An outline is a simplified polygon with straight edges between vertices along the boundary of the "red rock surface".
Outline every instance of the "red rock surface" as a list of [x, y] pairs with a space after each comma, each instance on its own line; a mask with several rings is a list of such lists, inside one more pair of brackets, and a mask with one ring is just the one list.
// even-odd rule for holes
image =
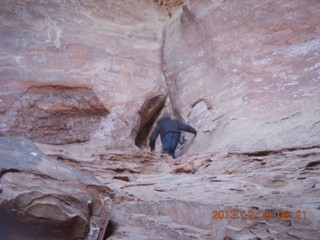
[[84, 88], [74, 88], [58, 86], [43, 86], [39, 87], [31, 87], [17, 100], [13, 104], [6, 112], [5, 119], [2, 123], [3, 135], [23, 136], [36, 141], [54, 144], [60, 144], [81, 141], [88, 141], [91, 133], [96, 130], [101, 121], [108, 113], [97, 97], [91, 90]]
[[[104, 140], [110, 145], [120, 141], [127, 142], [134, 146], [135, 136], [139, 133], [141, 122], [148, 122], [158, 109], [150, 109], [150, 115], [141, 116], [140, 112], [145, 104], [156, 97], [158, 102], [154, 105], [161, 106], [166, 96], [166, 87], [161, 62], [161, 53], [163, 42], [163, 31], [168, 19], [167, 13], [152, 1], [138, 1], [132, 0], [124, 1], [70, 1], [44, 2], [39, 0], [33, 1], [1, 1], [0, 12], [1, 17], [0, 40], [0, 81], [1, 85], [0, 94], [0, 132], [8, 131], [7, 126], [2, 123], [19, 121], [19, 112], [8, 114], [8, 111], [20, 111], [12, 106], [19, 104], [19, 98], [25, 94], [30, 87], [53, 86], [63, 86], [71, 88], [86, 88], [92, 91], [91, 96], [95, 95], [110, 114], [106, 116], [97, 131], [89, 134], [85, 132], [87, 138], [91, 137], [96, 140]], [[83, 125], [78, 128], [77, 119], [63, 122], [71, 131], [78, 132], [83, 131]], [[48, 142], [45, 131], [43, 136], [37, 135], [34, 139], [44, 142]], [[38, 121], [29, 115], [24, 116], [24, 122]], [[63, 142], [67, 137], [56, 136], [57, 142]], [[93, 127], [86, 119], [88, 130]], [[61, 105], [68, 106], [67, 98]], [[25, 136], [32, 137], [30, 133], [24, 133]], [[24, 97], [31, 97], [29, 91]], [[17, 131], [11, 134], [20, 135]], [[90, 110], [95, 111], [95, 107]]]
[[222, 151], [227, 150], [252, 151], [297, 146], [310, 146], [319, 144], [320, 92], [319, 64], [320, 60], [320, 24], [320, 1], [266, 1], [258, 2], [253, 0], [241, 1], [188, 1], [181, 15], [167, 28], [164, 52], [164, 68], [167, 75], [173, 108], [178, 112], [184, 120], [196, 126], [201, 131], [190, 151]]
[[[176, 114], [199, 129], [200, 134], [190, 151], [233, 150], [250, 150], [273, 149], [277, 147], [306, 146], [318, 145], [319, 139], [319, 44], [319, 1], [290, 1], [257, 3], [250, 0], [240, 3], [233, 1], [186, 1], [182, 13], [174, 12], [171, 18], [152, 1], [128, 1], [124, 4], [118, 1], [96, 2], [72, 1], [46, 4], [40, 1], [24, 2], [3, 1], [0, 8], [1, 14], [0, 45], [3, 50], [1, 57], [0, 126], [2, 132], [9, 130], [4, 122], [15, 122], [12, 117], [20, 114], [7, 114], [11, 106], [18, 104], [20, 97], [32, 86], [48, 86], [85, 87], [93, 92], [109, 113], [100, 124], [96, 131], [86, 131], [82, 140], [90, 138], [96, 141], [103, 141], [110, 146], [121, 144], [131, 146], [145, 144], [147, 133], [142, 130], [149, 127], [151, 121], [163, 105], [167, 92], [165, 77], [168, 81], [171, 102]], [[180, 5], [182, 1], [157, 1], [161, 6]], [[69, 124], [73, 132], [81, 132], [83, 128], [77, 128], [77, 124]], [[148, 112], [143, 108], [152, 102]], [[38, 142], [43, 136], [39, 135], [35, 138]], [[42, 142], [47, 141], [44, 135]]]
[[[131, 239], [196, 240], [212, 240], [219, 239], [250, 240], [255, 239], [316, 240], [319, 235], [319, 208], [320, 164], [319, 160], [320, 152], [319, 148], [294, 149], [283, 149], [279, 151], [273, 151], [238, 153], [227, 152], [223, 153], [189, 154], [174, 160], [167, 156], [141, 151], [108, 150], [102, 146], [83, 144], [74, 144], [62, 146], [53, 146], [38, 144], [41, 150], [48, 155], [88, 173], [95, 175], [100, 181], [114, 190], [113, 208], [108, 231], [108, 240], [119, 239]], [[238, 218], [234, 219], [224, 217], [213, 219], [213, 211], [235, 211]], [[283, 217], [283, 211], [290, 211], [290, 216]], [[268, 218], [267, 211], [271, 212], [272, 216]], [[304, 212], [300, 216], [298, 211]]]
[[[205, 239], [246, 240], [258, 239], [315, 240], [319, 238], [319, 203], [320, 81], [319, 77], [320, 47], [320, 2], [316, 0], [223, 1], [195, 0], [142, 0], [48, 1], [2, 0], [0, 8], [0, 134], [25, 136], [42, 143], [36, 143], [45, 154], [75, 168], [63, 167], [30, 148], [22, 152], [8, 145], [1, 148], [0, 159], [0, 206], [0, 223], [6, 231], [0, 233], [14, 240], [32, 240], [33, 235], [42, 236], [45, 228], [54, 239], [121, 239], [201, 240]], [[187, 146], [178, 153], [181, 157], [175, 160], [145, 149], [148, 135], [155, 121], [164, 107], [181, 119], [197, 128], [198, 134], [195, 139], [188, 136]], [[272, 211], [273, 218], [249, 218], [242, 215], [237, 219], [212, 219], [214, 210], [242, 212], [254, 211], [255, 216], [262, 211]], [[105, 185], [114, 190], [111, 218], [105, 238], [102, 233], [109, 218], [111, 204]], [[43, 143], [63, 143], [91, 139], [87, 143], [52, 146]], [[278, 218], [279, 211], [291, 211], [289, 219]], [[41, 223], [38, 230], [24, 223]], [[297, 211], [304, 211], [307, 215], [297, 219]], [[90, 200], [99, 210], [91, 212]], [[100, 183], [87, 175], [94, 175]]]
[[31, 141], [23, 138], [11, 137], [0, 137], [0, 212], [1, 216], [0, 221], [0, 239], [7, 239], [21, 240], [50, 239], [59, 239], [63, 240], [78, 239], [88, 240], [103, 239], [111, 211], [111, 191], [99, 182], [92, 176], [79, 171], [78, 169], [68, 166], [45, 156]]

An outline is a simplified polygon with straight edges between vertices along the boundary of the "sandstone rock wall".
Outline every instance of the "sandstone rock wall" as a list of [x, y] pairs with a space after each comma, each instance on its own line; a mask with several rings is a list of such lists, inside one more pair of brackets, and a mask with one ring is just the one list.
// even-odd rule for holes
[[312, 0], [302, 1], [256, 1], [252, 0], [240, 1], [233, 0], [227, 1], [190, 0], [184, 6], [182, 14], [167, 28], [164, 52], [164, 69], [167, 75], [173, 108], [180, 114], [182, 119], [194, 125], [200, 132], [189, 151], [250, 151], [298, 146], [319, 145], [320, 127], [320, 80], [319, 76], [320, 48], [320, 2]]
[[1, 125], [4, 135], [10, 135], [23, 136], [36, 141], [54, 144], [60, 144], [81, 141], [88, 141], [91, 133], [96, 130], [97, 127], [108, 112], [101, 103], [92, 90], [85, 88], [50, 86], [42, 86], [40, 87], [31, 87], [18, 99], [13, 104], [7, 111], [4, 120]]
[[1, 216], [0, 221], [0, 239], [26, 240], [43, 239], [57, 239], [66, 240], [70, 239], [97, 240], [102, 240], [110, 217], [111, 209], [111, 192], [108, 188], [97, 181], [97, 179], [78, 170], [47, 157], [29, 140], [23, 138], [11, 137], [0, 137], [0, 212]]
[[[54, 143], [63, 143], [91, 139], [108, 145], [143, 146], [153, 123], [164, 104], [168, 90], [175, 114], [195, 126], [201, 133], [188, 151], [219, 151], [224, 150], [241, 151], [317, 145], [319, 141], [319, 38], [319, 1], [266, 1], [257, 3], [253, 1], [156, 1], [60, 1], [47, 3], [40, 1], [20, 1], [3, 1], [0, 8], [1, 15], [0, 44], [1, 50], [0, 131], [6, 135], [22, 135], [38, 141]], [[72, 97], [68, 92], [61, 95], [60, 107], [55, 110], [56, 116], [64, 116], [58, 121], [52, 120], [45, 110], [28, 111], [36, 101], [41, 101], [33, 87], [69, 89], [72, 93], [85, 88], [90, 97], [80, 101], [97, 102], [83, 107], [69, 102]], [[171, 18], [156, 3], [168, 9], [174, 9], [184, 3], [183, 10], [176, 10]], [[66, 109], [71, 108], [80, 111], [65, 115]], [[55, 135], [51, 130], [63, 129], [63, 134]], [[26, 105], [20, 101], [31, 102]], [[49, 122], [58, 122], [56, 126]], [[48, 95], [57, 93], [53, 91]]]
[[[56, 138], [56, 143], [70, 141], [85, 140], [91, 137], [96, 140], [105, 140], [109, 145], [121, 141], [128, 141], [134, 146], [135, 137], [142, 128], [141, 122], [147, 123], [158, 109], [151, 108], [148, 115], [139, 114], [145, 104], [156, 97], [157, 101], [154, 105], [160, 108], [167, 94], [165, 81], [161, 65], [161, 53], [163, 42], [163, 31], [168, 19], [167, 13], [152, 1], [137, 1], [133, 0], [119, 1], [92, 1], [42, 1], [38, 0], [28, 1], [21, 0], [15, 1], [6, 0], [1, 2], [0, 11], [0, 49], [0, 81], [1, 85], [0, 94], [0, 131], [10, 135], [19, 135], [24, 131], [36, 131], [40, 134], [23, 133], [23, 135], [35, 140], [45, 142], [52, 142], [52, 138]], [[27, 89], [43, 86], [54, 89], [56, 85], [61, 88], [65, 87], [74, 92], [82, 88], [88, 89], [89, 101], [93, 101], [97, 98], [101, 103], [77, 114], [69, 115], [65, 122], [62, 118], [54, 129], [68, 129], [76, 134], [71, 133], [67, 138], [59, 136], [52, 136], [49, 140], [47, 135], [23, 125], [39, 124], [38, 129], [51, 127], [49, 116], [45, 111], [39, 110], [35, 113], [31, 111], [27, 114], [27, 109], [21, 109], [16, 106], [26, 107], [18, 101], [33, 98], [38, 101], [36, 92]], [[70, 108], [70, 98], [61, 95], [60, 104]], [[105, 117], [97, 131], [98, 118], [92, 123], [88, 120], [95, 117]], [[57, 114], [63, 115], [66, 108], [55, 110]], [[83, 115], [82, 122], [79, 127], [79, 114]], [[55, 95], [56, 91], [48, 92], [48, 95]], [[47, 101], [57, 101], [48, 97]], [[8, 126], [8, 122], [17, 124]], [[84, 126], [88, 129], [83, 132]], [[77, 104], [72, 107], [79, 108]], [[104, 106], [104, 111], [99, 104]], [[93, 116], [88, 112], [94, 112]], [[76, 96], [74, 100], [79, 101]], [[100, 114], [107, 112], [111, 114]]]
[[[17, 240], [52, 239], [146, 239], [184, 240], [241, 239], [319, 239], [319, 178], [320, 86], [319, 71], [320, 53], [319, 34], [320, 2], [316, 0], [269, 0], [263, 1], [183, 0], [76, 0], [64, 1], [20, 0], [16, 1], [2, 0], [0, 7], [0, 134], [25, 136], [39, 142], [64, 143], [91, 138], [89, 142], [56, 146], [36, 143], [45, 154], [65, 164], [54, 161], [43, 154], [29, 141], [15, 138], [0, 138], [0, 230], [0, 238]], [[192, 144], [188, 141], [187, 153], [175, 160], [168, 156], [129, 148], [135, 145], [142, 148], [147, 143], [146, 138], [163, 106], [172, 108], [175, 115], [198, 129], [198, 134]], [[213, 211], [236, 211], [238, 219], [224, 217], [213, 219]], [[277, 216], [280, 211], [290, 211], [291, 217], [281, 219]], [[271, 211], [274, 217], [260, 218], [261, 211]], [[109, 218], [111, 219], [106, 236], [102, 236]], [[297, 211], [304, 211], [307, 215], [297, 218]], [[249, 211], [253, 211], [256, 218], [248, 218]], [[170, 10], [170, 15], [157, 5]], [[171, 11], [184, 3], [176, 12]], [[106, 186], [113, 188], [113, 194]]]
[[[320, 183], [319, 175], [320, 171], [320, 148], [286, 149], [279, 151], [250, 152], [246, 153], [199, 153], [187, 154], [175, 160], [168, 156], [136, 150], [110, 150], [86, 143], [57, 146], [49, 146], [45, 144], [38, 144], [41, 150], [48, 155], [85, 172], [95, 175], [97, 179], [114, 190], [113, 207], [107, 233], [108, 240], [150, 239], [169, 240], [250, 240], [256, 239], [307, 240], [315, 240], [319, 238], [320, 231], [319, 227]], [[220, 217], [214, 215], [213, 211], [229, 213], [228, 217], [220, 213]], [[231, 210], [237, 214], [236, 218], [230, 216]], [[284, 211], [290, 212], [288, 216], [284, 216]]]

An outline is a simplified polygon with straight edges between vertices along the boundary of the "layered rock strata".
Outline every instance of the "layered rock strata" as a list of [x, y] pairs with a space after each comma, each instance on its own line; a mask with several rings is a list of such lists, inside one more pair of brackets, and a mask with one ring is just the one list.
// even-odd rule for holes
[[[51, 146], [39, 144], [40, 148], [47, 154], [71, 166], [76, 166], [83, 171], [94, 174], [102, 182], [115, 190], [113, 210], [106, 237], [110, 239], [167, 239], [178, 240], [205, 239], [209, 240], [218, 239], [248, 240], [257, 239], [284, 239], [289, 240], [304, 239], [315, 240], [319, 237], [320, 187], [319, 177], [320, 171], [319, 162], [320, 148], [293, 149], [284, 149], [277, 151], [251, 152], [243, 153], [235, 152], [196, 154], [189, 154], [174, 160], [165, 155], [161, 155], [145, 152], [107, 150], [103, 147], [74, 144], [66, 146]], [[232, 212], [236, 215], [236, 219], [232, 217]], [[217, 217], [213, 211], [218, 211]]]
[[[63, 1], [51, 2], [38, 0], [34, 1], [12, 1], [6, 0], [1, 2], [0, 11], [1, 18], [0, 37], [0, 80], [1, 84], [0, 95], [0, 131], [10, 135], [26, 136], [41, 142], [69, 142], [91, 138], [97, 141], [104, 140], [109, 146], [122, 142], [128, 145], [134, 146], [136, 138], [143, 126], [151, 120], [164, 102], [167, 94], [165, 79], [162, 69], [161, 53], [163, 44], [163, 31], [169, 19], [167, 12], [152, 1], [139, 1], [133, 0], [119, 1], [115, 0], [107, 1]], [[40, 106], [41, 113], [37, 110], [28, 112], [21, 100], [34, 104], [32, 98], [44, 105], [49, 101], [64, 106], [58, 114], [62, 116], [55, 127], [50, 123], [52, 115], [44, 113]], [[82, 101], [95, 101], [96, 97], [106, 110], [96, 103], [91, 109], [86, 108], [91, 103], [84, 103], [85, 111], [74, 112]], [[150, 108], [148, 114], [142, 114], [145, 105], [154, 99], [158, 101], [154, 103], [158, 108]], [[39, 99], [39, 94], [44, 88], [49, 99]], [[48, 136], [52, 131], [47, 129], [62, 130], [60, 135]], [[35, 122], [43, 124], [41, 132], [32, 126]], [[82, 94], [88, 95], [85, 100], [75, 96], [77, 91]], [[57, 86], [65, 91], [57, 93]], [[67, 110], [71, 115], [65, 116]], [[73, 105], [69, 101], [76, 101]], [[15, 127], [8, 124], [15, 123]], [[107, 110], [111, 114], [105, 114]]]
[[[170, 18], [166, 11], [155, 5], [170, 6], [180, 5], [184, 1], [107, 1], [71, 1], [47, 4], [41, 1], [3, 1], [0, 8], [1, 15], [0, 44], [2, 50], [1, 57], [0, 127], [2, 132], [8, 132], [8, 122], [20, 122], [18, 108], [11, 108], [19, 104], [19, 98], [32, 92], [26, 90], [33, 87], [54, 86], [76, 88], [85, 88], [97, 97], [108, 113], [99, 121], [99, 113], [92, 126], [87, 124], [88, 131], [77, 137], [84, 127], [77, 128], [78, 120], [64, 122], [70, 134], [67, 140], [56, 135], [57, 142], [61, 142], [91, 139], [104, 142], [108, 145], [145, 146], [150, 127], [163, 105], [168, 91], [176, 116], [198, 128], [200, 135], [189, 151], [221, 151], [227, 149], [234, 151], [250, 151], [298, 146], [309, 147], [319, 142], [319, 66], [318, 1], [270, 1], [259, 3], [249, 0], [241, 3], [234, 1], [187, 1]], [[48, 142], [48, 135], [42, 136], [40, 130], [31, 134], [23, 133], [31, 127], [15, 126], [11, 133], [32, 137], [38, 141]], [[23, 120], [24, 124], [34, 120], [26, 116]], [[152, 107], [145, 111], [152, 102]], [[169, 87], [167, 91], [166, 78]]]
[[4, 135], [22, 136], [37, 141], [54, 144], [60, 144], [81, 141], [88, 141], [91, 133], [94, 132], [104, 117], [108, 116], [108, 111], [104, 107], [96, 96], [93, 91], [85, 88], [75, 88], [59, 86], [43, 86], [39, 87], [31, 87], [17, 100], [13, 104], [7, 111], [4, 120], [0, 125]]
[[168, 80], [171, 99], [174, 108], [180, 115], [182, 119], [194, 125], [200, 132], [190, 151], [254, 151], [280, 148], [318, 145], [320, 133], [319, 123], [320, 81], [319, 75], [320, 49], [319, 1], [256, 1], [252, 0], [242, 1], [190, 1], [184, 7], [181, 15], [167, 27], [163, 59]]
[[[2, 238], [20, 240], [47, 239], [185, 239], [319, 239], [319, 138], [320, 134], [319, 35], [320, 2], [316, 0], [253, 1], [189, 0], [173, 14], [171, 10], [184, 1], [177, 0], [151, 1], [124, 0], [68, 1], [15, 1], [3, 0], [0, 7], [0, 82], [0, 134], [25, 136], [41, 142], [62, 143], [92, 139], [87, 143], [59, 146], [37, 145], [48, 155], [70, 166], [62, 165], [46, 157], [28, 141], [1, 138], [0, 207]], [[143, 149], [147, 144], [147, 137], [165, 102], [168, 94], [175, 115], [197, 128], [198, 136], [189, 140], [182, 157], [174, 161], [167, 156], [136, 150], [135, 145]], [[114, 189], [114, 207], [110, 218], [110, 201], [105, 185]], [[95, 175], [102, 184], [82, 172]], [[109, 217], [108, 232], [102, 236]], [[162, 9], [170, 9], [170, 14]]]
[[52, 239], [68, 240], [72, 239], [95, 240], [102, 240], [110, 217], [111, 209], [111, 191], [99, 182], [92, 176], [79, 171], [75, 168], [68, 166], [46, 156], [30, 141], [24, 138], [8, 137], [0, 137], [0, 212], [1, 216], [0, 221], [0, 238], [17, 240]]

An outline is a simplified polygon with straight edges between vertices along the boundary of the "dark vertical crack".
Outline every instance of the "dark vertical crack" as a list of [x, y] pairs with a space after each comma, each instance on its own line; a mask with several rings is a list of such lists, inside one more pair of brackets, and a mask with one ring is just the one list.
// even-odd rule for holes
[[140, 148], [143, 146], [147, 146], [147, 139], [153, 126], [155, 121], [156, 121], [160, 114], [164, 106], [166, 96], [160, 95], [149, 99], [144, 103], [139, 112], [140, 116], [140, 124], [138, 130], [138, 132], [135, 139], [135, 145], [139, 147]]

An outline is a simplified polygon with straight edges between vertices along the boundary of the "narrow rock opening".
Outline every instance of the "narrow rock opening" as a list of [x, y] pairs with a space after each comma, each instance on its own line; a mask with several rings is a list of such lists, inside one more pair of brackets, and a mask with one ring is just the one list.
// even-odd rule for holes
[[305, 169], [310, 170], [315, 170], [320, 168], [320, 161], [312, 161], [314, 162], [310, 162], [306, 165]]
[[108, 237], [112, 236], [114, 232], [115, 232], [117, 228], [117, 224], [114, 221], [110, 220], [109, 220], [106, 230], [105, 234], [104, 239], [108, 239]]
[[264, 151], [260, 151], [248, 153], [248, 156], [252, 157], [251, 156], [255, 157], [256, 156], [258, 157], [267, 156], [273, 153], [275, 151], [271, 151], [268, 150]]
[[156, 121], [160, 114], [164, 106], [166, 97], [167, 96], [159, 95], [147, 100], [142, 106], [139, 112], [140, 116], [140, 122], [137, 134], [135, 140], [135, 145], [140, 148], [144, 146], [146, 147], [147, 145], [148, 137], [155, 121]]

